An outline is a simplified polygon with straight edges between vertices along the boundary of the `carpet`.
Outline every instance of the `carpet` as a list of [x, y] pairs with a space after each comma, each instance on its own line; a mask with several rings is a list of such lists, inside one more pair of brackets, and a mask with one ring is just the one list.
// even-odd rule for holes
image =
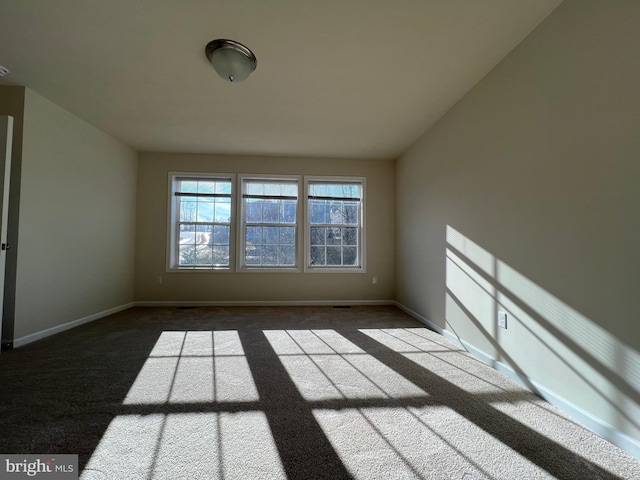
[[0, 355], [0, 451], [4, 453], [78, 454], [81, 479], [415, 479], [640, 479], [640, 463], [551, 406], [394, 307], [247, 307], [133, 308]]

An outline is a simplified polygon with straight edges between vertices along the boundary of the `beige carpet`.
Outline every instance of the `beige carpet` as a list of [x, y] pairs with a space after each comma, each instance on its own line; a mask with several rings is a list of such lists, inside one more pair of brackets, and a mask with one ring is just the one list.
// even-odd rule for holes
[[79, 453], [82, 479], [399, 479], [640, 479], [640, 463], [566, 417], [562, 413], [392, 307], [322, 308], [318, 307], [238, 308], [135, 308], [4, 354], [0, 357], [0, 450], [5, 453]]

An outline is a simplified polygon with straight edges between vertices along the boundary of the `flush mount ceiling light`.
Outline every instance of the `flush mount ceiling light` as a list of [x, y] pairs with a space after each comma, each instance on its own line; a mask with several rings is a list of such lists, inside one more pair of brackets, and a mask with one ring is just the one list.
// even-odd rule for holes
[[250, 49], [239, 43], [231, 40], [223, 39], [217, 39], [208, 43], [205, 50], [207, 57], [220, 77], [230, 82], [240, 82], [244, 80], [256, 69], [257, 63], [257, 59]]

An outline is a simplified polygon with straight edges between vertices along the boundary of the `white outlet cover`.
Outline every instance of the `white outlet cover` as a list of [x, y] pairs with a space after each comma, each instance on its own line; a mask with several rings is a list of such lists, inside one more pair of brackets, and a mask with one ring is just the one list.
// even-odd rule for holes
[[507, 328], [507, 313], [503, 311], [498, 311], [498, 326], [505, 329]]

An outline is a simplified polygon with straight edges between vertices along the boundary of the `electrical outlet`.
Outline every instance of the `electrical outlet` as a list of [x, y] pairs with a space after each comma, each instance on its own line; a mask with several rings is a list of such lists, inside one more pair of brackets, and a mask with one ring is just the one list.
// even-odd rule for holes
[[377, 277], [373, 276], [375, 277], [372, 277], [372, 284], [375, 285], [376, 285], [378, 281]]
[[161, 276], [157, 276], [156, 279], [156, 284], [160, 285], [161, 284], [163, 283], [163, 280]]
[[507, 329], [507, 313], [503, 311], [498, 311], [498, 325], [500, 328]]

